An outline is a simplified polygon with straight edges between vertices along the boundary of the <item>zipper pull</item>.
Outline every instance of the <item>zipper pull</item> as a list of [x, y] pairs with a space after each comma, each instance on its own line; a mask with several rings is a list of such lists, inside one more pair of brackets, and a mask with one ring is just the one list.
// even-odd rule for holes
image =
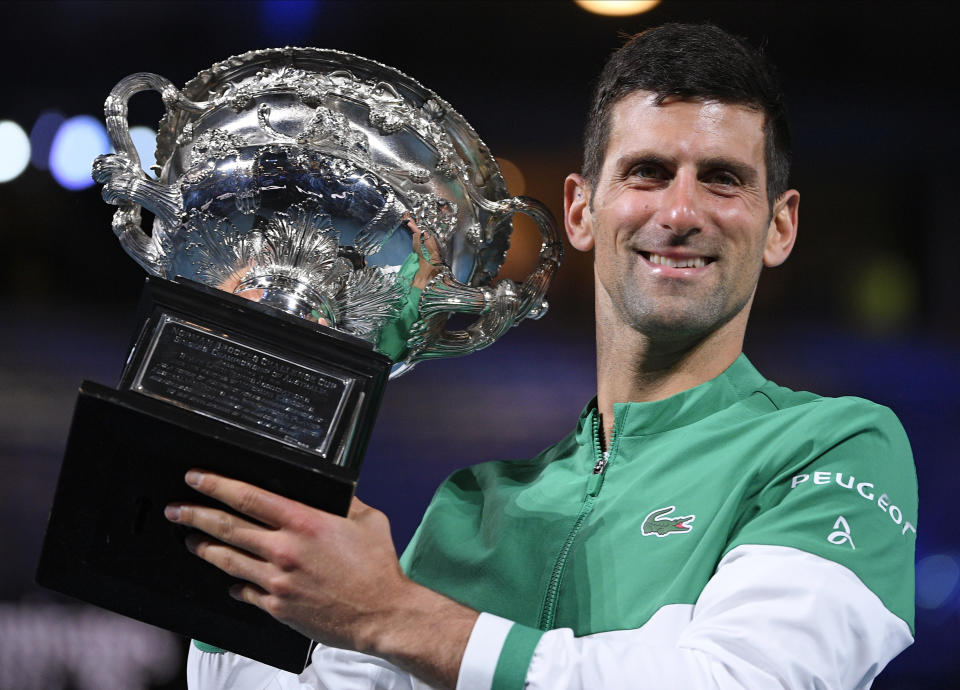
[[588, 495], [595, 497], [598, 493], [603, 482], [605, 472], [608, 462], [606, 458], [601, 456], [594, 465], [588, 484]]

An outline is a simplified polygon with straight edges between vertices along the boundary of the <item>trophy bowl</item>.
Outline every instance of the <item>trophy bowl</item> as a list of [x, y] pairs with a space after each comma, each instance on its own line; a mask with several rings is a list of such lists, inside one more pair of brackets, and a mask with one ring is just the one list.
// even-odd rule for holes
[[[117, 206], [112, 225], [123, 247], [148, 273], [139, 311], [138, 326], [117, 390], [87, 380], [80, 389], [36, 578], [44, 586], [297, 673], [309, 662], [311, 641], [257, 609], [229, 598], [230, 577], [186, 553], [183, 530], [162, 519], [163, 505], [177, 501], [210, 502], [184, 487], [184, 472], [198, 466], [254, 484], [330, 512], [346, 515], [385, 383], [422, 360], [466, 354], [490, 344], [524, 318], [537, 318], [546, 311], [545, 292], [561, 258], [561, 241], [551, 214], [537, 200], [509, 195], [495, 160], [469, 124], [441, 98], [397, 70], [351, 54], [307, 47], [251, 51], [212, 66], [179, 90], [162, 76], [139, 72], [120, 81], [105, 101], [106, 124], [116, 152], [96, 158], [92, 172], [106, 201]], [[135, 93], [159, 91], [166, 109], [157, 135], [156, 176], [144, 172], [128, 131], [127, 103]], [[514, 212], [531, 216], [542, 236], [538, 263], [523, 283], [495, 279], [508, 249]], [[463, 330], [446, 328], [453, 314], [467, 315]], [[150, 235], [141, 229], [143, 208], [154, 216]]]
[[[112, 225], [126, 251], [150, 274], [170, 279], [179, 276], [232, 292], [362, 338], [394, 361], [393, 377], [407, 371], [419, 360], [467, 354], [490, 344], [522, 319], [540, 317], [546, 310], [544, 294], [560, 260], [562, 244], [550, 212], [533, 198], [509, 196], [496, 161], [471, 126], [446, 102], [414, 80], [390, 67], [348, 53], [310, 48], [258, 50], [220, 62], [191, 80], [181, 92], [161, 76], [139, 72], [116, 85], [105, 105], [107, 125], [116, 153], [97, 158], [93, 177], [103, 184], [103, 199], [119, 206]], [[126, 118], [129, 97], [146, 89], [160, 92], [167, 110], [157, 136], [158, 180], [142, 172]], [[492, 284], [508, 249], [514, 212], [526, 214], [536, 222], [543, 239], [537, 266], [520, 286], [507, 279]], [[455, 312], [477, 316], [464, 330], [446, 330], [447, 319]], [[150, 236], [141, 230], [141, 207], [155, 215]]]

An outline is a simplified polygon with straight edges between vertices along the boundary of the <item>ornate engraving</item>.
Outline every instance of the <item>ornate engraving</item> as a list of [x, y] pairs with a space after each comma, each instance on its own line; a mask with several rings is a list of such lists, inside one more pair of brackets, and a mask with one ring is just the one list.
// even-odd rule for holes
[[349, 120], [343, 115], [321, 106], [315, 109], [314, 115], [297, 138], [297, 142], [303, 144], [314, 144], [327, 140], [331, 141], [343, 149], [361, 154], [365, 159], [369, 159], [369, 146], [366, 135], [361, 131], [351, 126]]
[[241, 149], [248, 144], [248, 139], [244, 136], [229, 132], [223, 129], [211, 129], [198, 136], [194, 142], [190, 154], [190, 159], [192, 166], [202, 162], [209, 162], [238, 155]]
[[[369, 122], [386, 136], [408, 127], [434, 148], [437, 154], [436, 171], [445, 177], [456, 178], [466, 169], [449, 136], [440, 123], [446, 115], [446, 110], [437, 99], [430, 98], [418, 109], [402, 98], [395, 87], [386, 81], [360, 79], [348, 70], [339, 70], [326, 74], [308, 72], [285, 65], [274, 68], [264, 68], [238, 84], [228, 83], [213, 93], [213, 106], [225, 105], [239, 112], [250, 108], [255, 99], [273, 91], [289, 91], [295, 93], [302, 102], [308, 105], [317, 105], [334, 96], [368, 104]], [[349, 148], [358, 144], [355, 133], [347, 135], [351, 128], [344, 117], [325, 108], [318, 108], [316, 123], [320, 130], [341, 134], [350, 139], [345, 145]], [[304, 130], [304, 143], [309, 143], [315, 130]]]
[[482, 227], [477, 223], [473, 223], [467, 230], [465, 234], [465, 238], [470, 245], [477, 248], [483, 246], [485, 238], [485, 234]]
[[[430, 243], [430, 263], [444, 275], [422, 291], [419, 319], [412, 327], [394, 373], [406, 371], [419, 359], [465, 354], [488, 344], [516, 322], [543, 313], [543, 295], [559, 261], [561, 244], [549, 212], [534, 200], [509, 197], [493, 156], [467, 122], [441, 98], [398, 70], [352, 54], [310, 48], [283, 48], [248, 52], [217, 63], [179, 89], [160, 75], [139, 72], [119, 82], [104, 104], [108, 130], [117, 153], [99, 158], [94, 170], [106, 200], [118, 206], [112, 225], [125, 250], [149, 272], [167, 277], [182, 276], [229, 289], [269, 305], [375, 341], [384, 324], [401, 310], [404, 296], [394, 276], [421, 244], [403, 223], [415, 224]], [[140, 170], [126, 120], [129, 97], [147, 89], [160, 93], [167, 111], [158, 129], [157, 159], [163, 170], [154, 181]], [[514, 213], [526, 213], [537, 223], [543, 240], [538, 264], [521, 286], [489, 287], [504, 259]], [[458, 311], [476, 314], [478, 319], [465, 330], [446, 331], [447, 316]], [[141, 230], [141, 207], [155, 215], [152, 237]]]
[[350, 261], [341, 255], [336, 231], [329, 215], [319, 208], [296, 204], [284, 212], [278, 212], [261, 227], [241, 236], [227, 219], [198, 210], [191, 213], [186, 225], [186, 249], [195, 252], [197, 274], [203, 282], [241, 294], [250, 291], [278, 289], [302, 299], [318, 320], [374, 342], [383, 324], [398, 314], [403, 296], [394, 274], [387, 274], [377, 267], [364, 267], [356, 271]]
[[382, 134], [391, 134], [397, 132], [405, 126], [410, 126], [411, 119], [410, 114], [410, 107], [397, 92], [395, 88], [387, 82], [380, 82], [373, 94], [379, 93], [382, 97], [374, 99], [370, 104], [369, 115], [369, 122], [377, 127]]
[[440, 121], [446, 116], [446, 110], [439, 100], [431, 97], [430, 99], [426, 100], [422, 107], [422, 112], [427, 119], [435, 121]]
[[433, 231], [440, 242], [446, 244], [455, 227], [457, 213], [458, 209], [456, 204], [431, 192], [423, 194], [414, 193], [407, 194], [413, 206], [414, 220], [418, 227]]
[[388, 275], [374, 267], [365, 267], [352, 273], [348, 278], [337, 300], [338, 313], [343, 314], [342, 323], [344, 330], [371, 341], [375, 340], [384, 324], [389, 320], [396, 317], [402, 305], [403, 296], [395, 275]]
[[191, 122], [186, 124], [176, 139], [177, 146], [182, 147], [188, 146], [193, 140], [195, 123]]

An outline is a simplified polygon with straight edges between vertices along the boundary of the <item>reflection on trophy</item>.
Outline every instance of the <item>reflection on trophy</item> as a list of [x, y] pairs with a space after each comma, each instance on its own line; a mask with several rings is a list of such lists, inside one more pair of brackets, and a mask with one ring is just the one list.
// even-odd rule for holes
[[[107, 202], [118, 206], [112, 225], [124, 248], [148, 273], [132, 347], [117, 389], [84, 381], [79, 396], [37, 577], [42, 585], [295, 672], [309, 662], [310, 641], [256, 609], [228, 598], [229, 578], [185, 554], [181, 530], [161, 518], [164, 504], [195, 498], [182, 483], [187, 468], [201, 465], [324, 509], [345, 515], [386, 379], [407, 372], [420, 360], [463, 355], [491, 344], [519, 321], [545, 313], [544, 294], [560, 260], [561, 243], [550, 213], [534, 199], [509, 196], [495, 160], [469, 124], [444, 101], [405, 74], [364, 58], [331, 50], [287, 48], [252, 52], [217, 63], [179, 90], [161, 76], [139, 72], [119, 82], [105, 102], [106, 123], [116, 152], [96, 159], [93, 173]], [[147, 89], [159, 92], [167, 109], [157, 135], [157, 179], [143, 172], [126, 121], [128, 98]], [[525, 282], [494, 281], [508, 249], [513, 213], [530, 215], [542, 234], [539, 262]], [[446, 328], [453, 313], [473, 320], [463, 331]], [[154, 214], [152, 233], [141, 230], [141, 209]]]

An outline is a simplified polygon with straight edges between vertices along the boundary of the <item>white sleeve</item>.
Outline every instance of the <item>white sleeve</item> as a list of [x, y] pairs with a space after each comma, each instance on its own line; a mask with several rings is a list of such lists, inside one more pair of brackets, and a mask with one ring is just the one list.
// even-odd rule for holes
[[351, 651], [319, 645], [313, 651], [310, 665], [299, 675], [281, 670], [230, 652], [204, 652], [191, 643], [187, 665], [187, 681], [189, 690], [430, 690], [430, 686], [380, 658]]
[[[694, 605], [675, 604], [662, 607], [642, 628], [575, 637], [569, 628], [540, 633], [488, 614], [482, 614], [467, 646], [457, 690], [489, 690], [492, 686], [530, 690], [611, 690], [808, 688], [839, 690], [866, 688], [890, 660], [914, 641], [907, 623], [890, 612], [850, 569], [829, 560], [787, 546], [739, 546], [726, 556]], [[523, 643], [534, 645], [532, 656], [510, 652], [511, 639]], [[514, 637], [518, 628], [528, 631]]]

